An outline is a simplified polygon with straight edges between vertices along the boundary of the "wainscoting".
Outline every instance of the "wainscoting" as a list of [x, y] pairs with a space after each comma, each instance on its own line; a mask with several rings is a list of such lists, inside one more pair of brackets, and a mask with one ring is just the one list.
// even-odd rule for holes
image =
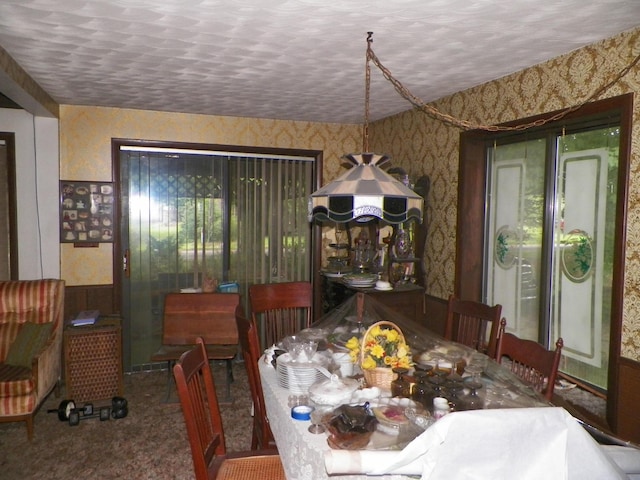
[[82, 286], [66, 286], [65, 291], [64, 318], [69, 319], [74, 318], [78, 312], [85, 310], [99, 310], [101, 314], [106, 315], [118, 313], [114, 305], [114, 285], [84, 285]]
[[618, 363], [618, 393], [611, 399], [616, 403], [608, 408], [614, 407], [616, 423], [612, 426], [617, 435], [627, 440], [640, 444], [640, 415], [638, 415], [638, 407], [640, 404], [640, 363], [620, 356]]

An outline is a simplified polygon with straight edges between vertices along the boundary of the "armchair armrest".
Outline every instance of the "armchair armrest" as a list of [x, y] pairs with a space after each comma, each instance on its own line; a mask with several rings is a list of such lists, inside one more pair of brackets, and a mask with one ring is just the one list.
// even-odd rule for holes
[[56, 383], [60, 380], [61, 364], [61, 355], [62, 357], [61, 346], [62, 342], [61, 327], [53, 331], [51, 336], [36, 356], [34, 356], [32, 363], [32, 373], [36, 386], [37, 396], [38, 402], [48, 394]]

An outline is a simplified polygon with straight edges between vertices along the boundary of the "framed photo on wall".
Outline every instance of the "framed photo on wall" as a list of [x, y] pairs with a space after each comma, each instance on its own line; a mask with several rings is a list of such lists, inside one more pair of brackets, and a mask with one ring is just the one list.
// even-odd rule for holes
[[113, 242], [114, 230], [114, 190], [112, 182], [60, 181], [60, 242], [81, 244]]

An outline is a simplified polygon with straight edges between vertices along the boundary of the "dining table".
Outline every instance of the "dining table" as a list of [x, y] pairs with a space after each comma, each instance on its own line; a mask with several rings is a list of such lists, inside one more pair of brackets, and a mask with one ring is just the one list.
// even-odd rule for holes
[[[367, 444], [352, 448], [337, 448], [326, 428], [318, 434], [312, 426], [329, 417], [318, 416], [314, 419], [297, 414], [317, 409], [328, 414], [341, 406], [315, 404], [308, 394], [307, 385], [300, 388], [294, 384], [294, 377], [283, 378], [283, 373], [296, 365], [278, 361], [286, 357], [276, 355], [277, 345], [267, 349], [258, 362], [267, 415], [288, 480], [318, 480], [327, 479], [350, 480], [378, 478], [385, 480], [404, 480], [419, 478], [469, 478], [462, 475], [458, 477], [448, 470], [459, 470], [460, 458], [454, 457], [464, 453], [470, 462], [483, 458], [494, 458], [496, 445], [507, 443], [501, 447], [514, 467], [521, 463], [519, 478], [537, 478], [545, 468], [565, 471], [568, 457], [575, 475], [555, 476], [544, 470], [545, 478], [579, 478], [587, 472], [609, 475], [601, 478], [626, 478], [599, 451], [586, 433], [564, 409], [553, 407], [542, 395], [511, 372], [509, 368], [470, 348], [444, 339], [425, 328], [403, 323], [415, 362], [450, 361], [452, 357], [463, 360], [463, 368], [451, 370], [467, 379], [471, 374], [481, 379], [482, 401], [477, 410], [453, 411], [436, 420], [431, 412], [398, 435], [392, 432], [376, 430]], [[323, 373], [316, 382], [327, 376], [334, 381], [342, 375], [340, 365], [330, 362], [336, 353], [343, 353], [331, 330], [342, 332], [345, 322], [335, 319], [312, 326], [313, 336], [320, 331], [329, 336], [312, 358], [326, 358], [318, 369]], [[383, 389], [370, 388], [363, 380], [357, 367], [344, 373], [352, 374], [349, 381], [358, 381], [360, 386], [344, 404], [351, 405], [406, 405], [411, 399], [392, 398], [391, 393]], [[535, 462], [509, 454], [510, 447], [525, 448], [534, 459], [538, 455], [542, 461]], [[485, 468], [495, 472], [491, 478], [505, 478], [496, 473], [496, 465], [480, 463], [479, 469]], [[357, 321], [348, 325], [355, 332], [363, 330]], [[369, 312], [372, 321], [378, 320], [380, 314], [373, 310]], [[388, 310], [382, 309], [382, 317], [390, 314]], [[296, 407], [301, 401], [303, 409]], [[572, 448], [562, 446], [572, 444]]]

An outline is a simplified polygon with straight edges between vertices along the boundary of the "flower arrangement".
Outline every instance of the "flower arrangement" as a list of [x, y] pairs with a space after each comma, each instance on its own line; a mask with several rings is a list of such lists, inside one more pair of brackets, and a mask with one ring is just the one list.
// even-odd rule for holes
[[405, 342], [404, 338], [398, 329], [388, 325], [384, 325], [374, 324], [366, 333], [362, 340], [354, 336], [345, 344], [350, 352], [351, 360], [355, 363], [361, 362], [360, 365], [363, 370], [369, 370], [378, 367], [394, 368], [398, 367], [409, 368], [412, 364], [409, 346]]

